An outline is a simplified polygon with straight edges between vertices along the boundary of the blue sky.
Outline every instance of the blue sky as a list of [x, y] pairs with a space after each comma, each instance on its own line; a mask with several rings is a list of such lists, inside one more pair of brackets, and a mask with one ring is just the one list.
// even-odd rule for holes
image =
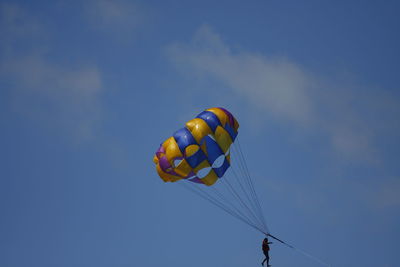
[[[163, 183], [156, 174], [152, 158], [159, 144], [206, 107], [221, 106], [228, 108], [240, 122], [239, 135], [271, 232], [335, 266], [398, 266], [398, 241], [400, 237], [399, 102], [399, 4], [395, 1], [197, 1], [0, 1], [0, 213], [0, 266], [193, 266], [259, 266], [262, 259], [260, 234], [178, 186]], [[271, 253], [273, 266], [322, 266], [280, 244], [273, 244]]]

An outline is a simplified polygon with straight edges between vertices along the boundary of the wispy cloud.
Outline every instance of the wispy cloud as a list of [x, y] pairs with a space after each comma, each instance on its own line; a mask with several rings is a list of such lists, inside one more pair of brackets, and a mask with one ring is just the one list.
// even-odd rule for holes
[[121, 33], [125, 34], [137, 28], [137, 26], [141, 23], [142, 19], [142, 14], [143, 10], [140, 9], [139, 6], [132, 1], [120, 0], [89, 0], [84, 2], [84, 15], [87, 19], [91, 26], [96, 29], [114, 33]]
[[23, 115], [39, 122], [39, 125], [43, 123], [50, 124], [54, 127], [61, 128], [65, 132], [76, 137], [85, 139], [91, 137], [93, 129], [98, 121], [100, 113], [99, 96], [102, 87], [101, 76], [98, 70], [95, 66], [90, 66], [74, 70], [54, 64], [39, 56], [33, 56], [14, 60], [1, 65], [1, 75], [7, 76], [11, 82], [9, 83], [12, 88], [12, 99], [13, 109]]
[[[241, 99], [251, 107], [256, 107], [258, 118], [265, 116], [273, 118], [281, 122], [297, 125], [295, 128], [309, 129], [323, 135], [335, 152], [348, 160], [377, 161], [377, 156], [374, 144], [375, 136], [387, 133], [393, 120], [378, 130], [374, 126], [379, 124], [378, 116], [385, 116], [386, 109], [382, 109], [382, 104], [390, 103], [390, 97], [371, 95], [367, 89], [351, 87], [343, 83], [341, 85], [321, 79], [303, 66], [289, 59], [280, 57], [268, 57], [259, 53], [250, 52], [239, 49], [233, 49], [222, 40], [221, 36], [207, 26], [203, 26], [199, 29], [190, 43], [174, 43], [167, 48], [168, 55], [172, 62], [187, 75], [198, 75], [214, 79], [229, 89], [231, 94]], [[400, 110], [392, 102], [392, 110], [400, 115]]]
[[191, 44], [174, 44], [169, 47], [169, 54], [171, 58], [176, 64], [184, 69], [190, 68], [190, 70], [207, 74], [221, 81], [230, 88], [237, 96], [242, 97], [249, 103], [257, 105], [259, 108], [273, 114], [278, 117], [301, 123], [309, 121], [313, 116], [308, 87], [312, 82], [311, 77], [306, 74], [301, 68], [294, 63], [282, 58], [267, 58], [259, 54], [244, 52], [233, 52], [231, 48], [224, 43], [219, 35], [212, 31], [209, 27], [203, 26], [197, 32]]
[[[38, 36], [46, 31], [37, 20], [33, 18], [19, 6], [14, 4], [1, 4], [0, 11], [3, 15], [0, 24], [2, 35], [8, 42], [0, 44], [1, 59], [0, 68], [0, 76], [9, 91], [9, 103], [11, 108], [24, 116], [33, 120], [39, 125], [60, 128], [69, 135], [80, 139], [90, 137], [99, 118], [100, 111], [99, 98], [102, 88], [102, 81], [100, 72], [94, 64], [82, 64], [78, 62], [74, 64], [64, 64], [48, 59], [43, 51], [43, 47], [35, 45], [34, 41]], [[24, 42], [32, 45], [23, 47]], [[14, 46], [9, 44], [18, 44]]]

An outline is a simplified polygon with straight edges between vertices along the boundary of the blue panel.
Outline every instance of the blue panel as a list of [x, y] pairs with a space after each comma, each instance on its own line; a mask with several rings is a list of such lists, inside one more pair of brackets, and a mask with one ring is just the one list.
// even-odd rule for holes
[[230, 166], [230, 165], [227, 159], [225, 158], [224, 162], [222, 166], [218, 168], [213, 168], [214, 172], [216, 173], [218, 177], [222, 177], [226, 171]]
[[214, 133], [218, 125], [222, 125], [221, 124], [217, 116], [213, 113], [209, 111], [204, 111], [198, 115], [197, 118], [199, 118], [205, 121]]
[[197, 167], [200, 163], [207, 159], [206, 155], [204, 153], [200, 148], [197, 152], [189, 157], [186, 157], [186, 160], [191, 167], [193, 168]]
[[185, 149], [186, 147], [193, 144], [197, 144], [194, 138], [188, 129], [184, 128], [181, 128], [173, 134], [173, 136], [179, 147], [183, 155], [185, 151]]
[[236, 131], [228, 124], [225, 125], [225, 130], [228, 132], [232, 139], [232, 141], [234, 141], [237, 135], [238, 134], [234, 132]]
[[204, 142], [206, 143], [206, 147], [208, 158], [209, 163], [210, 161], [210, 165], [212, 165], [214, 162], [219, 156], [224, 154], [220, 147], [219, 147], [218, 143], [209, 136], [205, 136], [202, 141], [202, 143]]

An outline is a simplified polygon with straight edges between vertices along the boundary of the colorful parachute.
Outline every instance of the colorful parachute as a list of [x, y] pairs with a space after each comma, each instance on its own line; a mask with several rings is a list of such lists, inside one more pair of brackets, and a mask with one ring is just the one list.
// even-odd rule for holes
[[[227, 212], [234, 217], [244, 222], [262, 233], [268, 233], [268, 229], [245, 161], [237, 139], [239, 123], [229, 111], [221, 107], [204, 110], [195, 118], [187, 122], [185, 126], [177, 131], [160, 145], [153, 158], [158, 174], [164, 182], [176, 182], [191, 191]], [[232, 147], [235, 152], [231, 159], [231, 151]]]
[[211, 108], [202, 112], [195, 118], [187, 122], [185, 128], [182, 128], [175, 132], [172, 137], [168, 138], [165, 142], [161, 144], [154, 157], [158, 174], [166, 182], [175, 182], [182, 179], [186, 179], [192, 182], [203, 184], [208, 186], [212, 185], [221, 177], [225, 174], [230, 165], [230, 155], [229, 150], [237, 135], [239, 126], [238, 122], [230, 112], [223, 108]]
[[[164, 182], [176, 182], [191, 191], [262, 233], [268, 234], [268, 229], [245, 161], [237, 139], [239, 124], [233, 115], [226, 109], [219, 107], [205, 110], [195, 118], [187, 122], [185, 126], [177, 131], [160, 145], [153, 158], [158, 174]], [[231, 158], [232, 147], [235, 152]]]

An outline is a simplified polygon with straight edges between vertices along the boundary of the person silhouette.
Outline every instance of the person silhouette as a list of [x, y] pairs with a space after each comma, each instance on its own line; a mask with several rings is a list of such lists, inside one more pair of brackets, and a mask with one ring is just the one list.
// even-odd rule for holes
[[268, 242], [268, 239], [266, 238], [264, 238], [262, 245], [262, 249], [265, 256], [265, 258], [262, 262], [262, 266], [264, 266], [265, 261], [267, 261], [267, 266], [272, 266], [270, 265], [269, 264], [269, 259], [270, 261], [269, 252], [270, 249], [269, 244], [272, 244], [272, 242]]

